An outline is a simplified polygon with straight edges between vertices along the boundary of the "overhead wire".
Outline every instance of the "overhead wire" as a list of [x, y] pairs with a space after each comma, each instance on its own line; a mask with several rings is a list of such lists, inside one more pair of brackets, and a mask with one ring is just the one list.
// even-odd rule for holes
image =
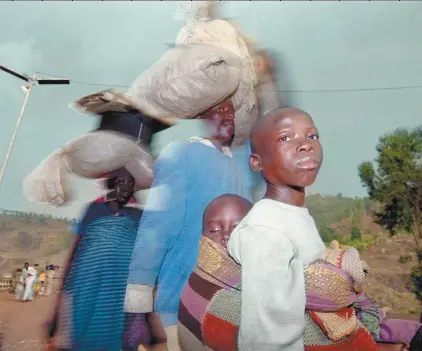
[[[276, 90], [277, 92], [290, 93], [329, 93], [354, 92], [377, 91], [405, 90], [422, 89], [422, 85], [410, 85], [406, 86], [395, 86], [373, 87], [351, 88], [329, 89], [307, 89], [285, 90]], [[71, 78], [70, 83], [73, 84], [91, 86], [108, 87], [125, 88], [129, 88], [131, 85], [117, 84], [103, 83], [89, 82], [73, 80]], [[63, 78], [58, 75], [53, 75], [48, 73], [42, 72], [35, 72], [36, 74], [40, 74], [49, 76]]]

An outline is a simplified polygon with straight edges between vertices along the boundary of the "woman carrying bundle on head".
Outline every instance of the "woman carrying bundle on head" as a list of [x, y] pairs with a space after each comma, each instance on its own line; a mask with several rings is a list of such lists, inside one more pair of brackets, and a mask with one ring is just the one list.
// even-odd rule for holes
[[[63, 293], [58, 297], [55, 319], [59, 321], [60, 334], [69, 340], [58, 340], [59, 349], [76, 351], [93, 350], [109, 351], [122, 350], [136, 350], [138, 343], [148, 343], [149, 339], [148, 329], [144, 326], [143, 321], [126, 320], [123, 307], [130, 260], [136, 236], [138, 223], [141, 216], [141, 211], [135, 208], [126, 206], [135, 192], [135, 179], [124, 167], [109, 174], [105, 182], [109, 192], [103, 202], [95, 201], [88, 206], [81, 220], [74, 222], [72, 231], [78, 236], [63, 279]], [[134, 346], [130, 341], [123, 337], [124, 325], [130, 322], [130, 326], [137, 322], [138, 328], [145, 333], [139, 336]], [[131, 316], [136, 319], [140, 316]], [[50, 336], [55, 333], [51, 331]]]

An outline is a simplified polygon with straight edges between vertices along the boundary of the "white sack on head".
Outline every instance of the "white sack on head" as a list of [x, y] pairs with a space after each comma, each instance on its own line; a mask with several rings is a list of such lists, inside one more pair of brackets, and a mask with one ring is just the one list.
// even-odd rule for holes
[[206, 20], [212, 20], [213, 12], [217, 1], [177, 1], [176, 10], [173, 16], [175, 20], [189, 21]]
[[[258, 80], [254, 69], [253, 60], [249, 51], [246, 43], [236, 30], [228, 21], [220, 19], [209, 20], [214, 5], [214, 1], [203, 1], [201, 6], [192, 6], [188, 7], [184, 6], [186, 25], [180, 30], [176, 40], [176, 44], [190, 44], [205, 43], [213, 45], [219, 48], [223, 48], [240, 57], [241, 65], [241, 74], [239, 86], [232, 98], [234, 106], [236, 110], [236, 128], [234, 145], [239, 145], [249, 138], [249, 133], [252, 126], [258, 118], [257, 100], [255, 90]], [[180, 18], [180, 13], [182, 8], [179, 4], [179, 9], [178, 18]]]
[[43, 204], [60, 205], [70, 200], [70, 195], [67, 178], [70, 172], [81, 177], [93, 179], [101, 177], [105, 174], [124, 167], [134, 176], [137, 189], [145, 189], [151, 185], [153, 177], [153, 158], [146, 148], [121, 134], [107, 131], [98, 131], [81, 136], [71, 141], [52, 154], [24, 179], [23, 187], [25, 196], [31, 201]]
[[241, 73], [239, 57], [224, 49], [209, 45], [204, 44], [200, 45], [182, 45], [168, 50], [150, 69], [145, 72], [133, 83], [126, 96], [135, 103], [138, 108], [146, 114], [150, 116], [186, 118], [195, 116], [225, 100], [229, 96], [238, 88]]

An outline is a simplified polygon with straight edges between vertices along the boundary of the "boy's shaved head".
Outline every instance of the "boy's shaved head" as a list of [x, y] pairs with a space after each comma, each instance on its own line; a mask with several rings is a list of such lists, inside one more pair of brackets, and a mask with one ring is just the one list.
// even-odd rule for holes
[[288, 107], [279, 107], [267, 114], [255, 124], [251, 132], [251, 145], [253, 153], [250, 160], [251, 168], [256, 171], [261, 171], [268, 184], [279, 186], [296, 187], [303, 188], [313, 183], [319, 170], [322, 160], [322, 149], [319, 140], [318, 132], [310, 115], [300, 109]]
[[305, 112], [299, 109], [291, 107], [278, 107], [265, 115], [260, 119], [256, 122], [251, 131], [251, 145], [253, 153], [256, 149], [261, 141], [266, 141], [261, 138], [262, 134], [264, 134], [275, 127], [276, 123], [282, 119], [297, 114], [307, 115], [312, 121], [312, 118]]

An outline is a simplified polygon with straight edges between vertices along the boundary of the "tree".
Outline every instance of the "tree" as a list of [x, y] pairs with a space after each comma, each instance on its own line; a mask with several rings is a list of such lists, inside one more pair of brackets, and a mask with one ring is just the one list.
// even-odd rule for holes
[[359, 240], [363, 237], [362, 236], [360, 229], [357, 227], [353, 227], [351, 233], [351, 239], [354, 240]]
[[339, 234], [338, 234], [331, 228], [327, 226], [321, 226], [319, 229], [319, 233], [321, 237], [324, 242], [329, 244], [331, 241], [336, 240], [340, 241], [341, 238]]
[[379, 205], [374, 214], [377, 223], [383, 226], [393, 235], [400, 231], [404, 231], [413, 235], [418, 253], [422, 251], [422, 225], [421, 220], [422, 198], [422, 126], [413, 130], [398, 129], [393, 132], [380, 137], [376, 150], [378, 155], [374, 162], [363, 162], [358, 168], [361, 181], [366, 188], [370, 199], [376, 201]]

